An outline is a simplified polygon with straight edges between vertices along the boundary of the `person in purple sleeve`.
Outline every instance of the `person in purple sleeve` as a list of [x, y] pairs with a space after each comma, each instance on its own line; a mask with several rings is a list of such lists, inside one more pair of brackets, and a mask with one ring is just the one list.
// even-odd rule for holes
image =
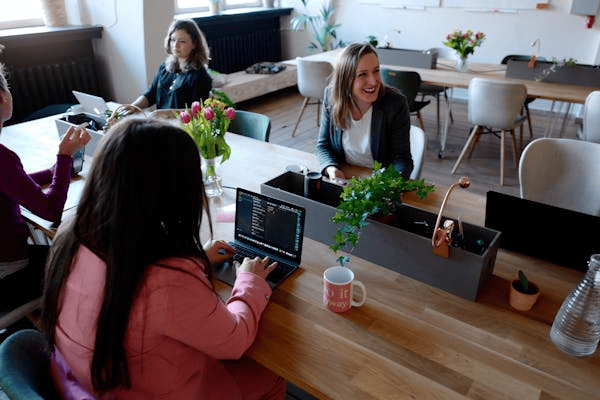
[[[20, 211], [20, 205], [39, 216], [50, 221], [60, 221], [71, 177], [72, 155], [88, 142], [90, 137], [85, 128], [76, 132], [71, 128], [60, 143], [56, 163], [53, 168], [29, 174], [26, 173], [19, 157], [11, 150], [0, 143], [0, 311], [10, 310], [30, 300], [41, 296], [42, 292], [44, 266], [48, 247], [27, 245], [28, 229]], [[0, 63], [0, 135], [3, 123], [11, 117], [13, 108], [12, 97], [4, 72], [4, 67]], [[47, 192], [42, 191], [42, 186], [50, 184]]]

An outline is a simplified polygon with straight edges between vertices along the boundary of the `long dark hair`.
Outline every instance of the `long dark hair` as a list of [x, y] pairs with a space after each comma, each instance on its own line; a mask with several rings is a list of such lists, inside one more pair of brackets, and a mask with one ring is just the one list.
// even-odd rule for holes
[[[165, 122], [142, 119], [129, 119], [115, 124], [107, 133], [96, 154], [74, 219], [61, 229], [54, 240], [46, 272], [41, 321], [42, 329], [51, 350], [55, 342], [55, 330], [61, 306], [61, 292], [69, 275], [73, 257], [83, 244], [106, 263], [106, 275], [103, 299], [98, 317], [94, 351], [91, 364], [91, 376], [94, 389], [101, 393], [123, 386], [129, 388], [131, 384], [123, 342], [127, 330], [130, 311], [145, 270], [151, 264], [168, 257], [188, 257], [198, 259], [209, 266], [208, 258], [202, 248], [199, 236], [203, 210], [208, 213], [207, 202], [202, 181], [199, 152], [192, 138], [180, 128]], [[211, 280], [209, 268], [205, 270]]]
[[[204, 34], [193, 20], [185, 19], [175, 20], [171, 23], [164, 41], [165, 50], [169, 55], [165, 62], [166, 69], [170, 72], [188, 72], [191, 70], [198, 70], [207, 66], [210, 59], [210, 51]], [[179, 65], [178, 58], [172, 54], [171, 45], [171, 35], [178, 30], [182, 30], [188, 33], [194, 45], [194, 49], [189, 54], [186, 65]]]

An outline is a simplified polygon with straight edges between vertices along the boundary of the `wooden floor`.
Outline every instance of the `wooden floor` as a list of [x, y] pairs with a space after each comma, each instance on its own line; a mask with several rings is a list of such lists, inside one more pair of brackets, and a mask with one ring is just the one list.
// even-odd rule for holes
[[[421, 177], [430, 182], [448, 185], [454, 182], [461, 176], [468, 176], [472, 183], [469, 190], [477, 193], [484, 194], [491, 190], [519, 196], [518, 172], [514, 165], [511, 148], [507, 140], [506, 157], [505, 186], [500, 186], [500, 138], [490, 134], [482, 136], [470, 159], [466, 157], [454, 176], [450, 173], [467, 138], [471, 128], [467, 116], [467, 105], [465, 101], [455, 100], [452, 105], [454, 123], [449, 128], [446, 150], [442, 159], [438, 158], [440, 146], [439, 138], [436, 134], [436, 105], [434, 99], [431, 104], [425, 107], [422, 112], [427, 140], [428, 149]], [[309, 105], [304, 113], [294, 139], [290, 135], [303, 99], [296, 88], [290, 88], [238, 104], [239, 109], [257, 112], [270, 116], [272, 123], [270, 142], [314, 153], [318, 131], [316, 119], [317, 105]], [[543, 137], [549, 118], [549, 113], [541, 111], [531, 110], [534, 138]], [[573, 122], [568, 122], [563, 137], [576, 138], [576, 127]], [[524, 146], [532, 140], [529, 136], [527, 124], [524, 124]], [[417, 118], [412, 116], [412, 124], [418, 126]], [[441, 109], [443, 119], [444, 105], [442, 100]], [[557, 127], [554, 135], [558, 135]], [[517, 145], [519, 143], [517, 130]]]

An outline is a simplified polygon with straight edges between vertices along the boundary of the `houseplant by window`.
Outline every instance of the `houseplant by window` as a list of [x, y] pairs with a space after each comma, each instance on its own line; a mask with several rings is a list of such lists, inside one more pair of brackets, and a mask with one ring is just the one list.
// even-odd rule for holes
[[303, 6], [303, 12], [298, 12], [291, 20], [292, 29], [295, 31], [309, 31], [313, 35], [313, 39], [309, 44], [308, 49], [324, 52], [344, 45], [342, 41], [337, 39], [337, 29], [340, 25], [334, 23], [333, 15], [334, 11], [332, 4], [332, 0], [325, 0], [325, 4], [321, 4], [318, 15], [312, 15], [308, 13], [308, 6], [309, 0], [300, 0]]
[[[384, 169], [380, 163], [374, 162], [373, 175], [363, 178], [352, 177], [344, 188], [340, 196], [341, 201], [337, 209], [337, 213], [331, 218], [334, 222], [341, 225], [334, 237], [334, 242], [328, 247], [335, 252], [344, 248], [349, 248], [350, 252], [354, 249], [360, 237], [361, 228], [369, 224], [368, 217], [384, 218], [393, 214], [396, 207], [402, 203], [402, 196], [404, 192], [415, 191], [419, 199], [423, 199], [427, 194], [434, 191], [434, 185], [425, 185], [424, 179], [416, 180], [405, 179], [391, 165]], [[349, 255], [338, 257], [337, 261], [343, 266], [349, 259]]]

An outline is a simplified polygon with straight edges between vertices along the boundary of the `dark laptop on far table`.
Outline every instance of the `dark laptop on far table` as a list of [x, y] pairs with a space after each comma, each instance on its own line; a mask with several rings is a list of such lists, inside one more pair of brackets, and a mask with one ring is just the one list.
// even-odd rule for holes
[[236, 195], [235, 228], [234, 240], [229, 244], [237, 251], [232, 259], [212, 268], [216, 278], [233, 286], [236, 276], [236, 271], [233, 260], [241, 262], [246, 257], [252, 258], [269, 256], [272, 261], [278, 261], [278, 266], [268, 276], [266, 280], [270, 287], [274, 288], [297, 269], [301, 260], [305, 215], [305, 209], [301, 207], [261, 194], [238, 188]]

